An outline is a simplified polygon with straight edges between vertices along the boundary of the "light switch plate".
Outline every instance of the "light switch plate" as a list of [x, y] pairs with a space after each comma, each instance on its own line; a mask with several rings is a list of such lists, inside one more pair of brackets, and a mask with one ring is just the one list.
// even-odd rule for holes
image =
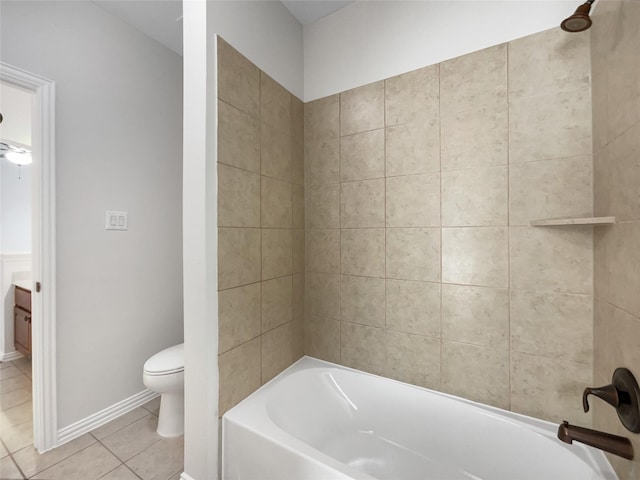
[[128, 212], [112, 211], [106, 211], [106, 230], [128, 230]]

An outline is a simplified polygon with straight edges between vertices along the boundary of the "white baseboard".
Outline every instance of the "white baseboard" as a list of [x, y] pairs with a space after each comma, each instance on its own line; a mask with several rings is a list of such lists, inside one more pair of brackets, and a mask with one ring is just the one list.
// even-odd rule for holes
[[68, 442], [103, 425], [116, 418], [146, 403], [159, 395], [158, 393], [145, 389], [145, 390], [87, 417], [68, 426], [58, 430], [58, 439], [56, 447]]
[[196, 480], [187, 474], [183, 472], [180, 477], [180, 480]]
[[14, 352], [4, 353], [0, 356], [0, 361], [2, 362], [6, 362], [16, 360], [23, 357], [23, 355], [17, 351], [12, 351]]

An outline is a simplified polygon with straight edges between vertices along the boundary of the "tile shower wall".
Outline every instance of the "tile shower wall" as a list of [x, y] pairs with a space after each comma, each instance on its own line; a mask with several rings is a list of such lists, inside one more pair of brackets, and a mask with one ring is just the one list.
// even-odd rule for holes
[[[640, 379], [640, 254], [638, 248], [640, 241], [640, 78], [640, 1], [607, 1], [599, 5], [593, 17], [592, 42], [594, 149], [594, 208], [597, 215], [616, 215], [617, 223], [610, 227], [596, 229], [595, 237], [594, 272], [595, 290], [594, 327], [594, 383], [601, 385], [609, 384], [615, 367], [627, 367]], [[600, 402], [594, 402], [594, 425], [599, 429], [631, 438], [635, 451], [640, 452], [640, 436], [627, 431], [622, 425], [613, 409]], [[609, 456], [622, 480], [640, 479], [640, 460], [632, 462], [617, 457]]]
[[220, 415], [302, 356], [304, 345], [304, 221], [303, 103], [219, 38], [218, 43], [218, 202], [219, 331]]
[[569, 35], [554, 29], [305, 104], [306, 318], [305, 352], [310, 355], [538, 417], [589, 424], [591, 419], [581, 411], [581, 390], [592, 382], [592, 273], [593, 251], [591, 227], [563, 228], [529, 228], [530, 219], [592, 214], [592, 155], [589, 34]]

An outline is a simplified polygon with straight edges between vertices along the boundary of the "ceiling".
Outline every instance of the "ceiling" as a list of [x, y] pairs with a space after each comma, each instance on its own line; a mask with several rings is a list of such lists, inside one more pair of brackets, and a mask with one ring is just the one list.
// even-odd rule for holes
[[[182, 55], [182, 0], [93, 0], [94, 3], [177, 53]], [[354, 1], [324, 0], [281, 0], [286, 8], [304, 25], [313, 22], [334, 12], [353, 2]]]

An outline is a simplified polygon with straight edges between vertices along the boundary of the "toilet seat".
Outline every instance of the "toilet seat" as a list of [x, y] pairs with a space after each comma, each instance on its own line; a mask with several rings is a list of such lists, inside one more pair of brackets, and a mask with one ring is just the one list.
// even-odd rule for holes
[[145, 375], [154, 376], [160, 376], [176, 374], [184, 371], [184, 344], [179, 344], [161, 351], [149, 358], [144, 364], [143, 371]]

